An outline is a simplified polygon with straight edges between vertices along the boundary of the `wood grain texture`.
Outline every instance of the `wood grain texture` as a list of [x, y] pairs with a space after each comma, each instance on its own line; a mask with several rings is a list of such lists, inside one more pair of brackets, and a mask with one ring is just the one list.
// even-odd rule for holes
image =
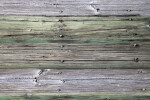
[[30, 15], [49, 16], [89, 16], [94, 15], [105, 16], [112, 15], [116, 16], [121, 15], [135, 15], [146, 16], [150, 16], [150, 1], [148, 0], [136, 0], [132, 1], [128, 0], [25, 0], [27, 1], [21, 0], [1, 0], [0, 3], [0, 14], [3, 15]]
[[57, 68], [62, 69], [67, 68], [71, 68], [75, 69], [80, 68], [112, 68], [110, 69], [117, 68], [149, 68], [150, 62], [150, 51], [149, 53], [150, 48], [150, 44], [148, 43], [144, 43], [140, 44], [139, 43], [137, 47], [132, 46], [135, 44], [126, 43], [118, 44], [74, 44], [46, 43], [28, 43], [24, 44], [20, 43], [3, 43], [5, 44], [0, 44], [0, 68]]
[[0, 16], [0, 43], [121, 43], [142, 42], [148, 42], [150, 41], [149, 36], [150, 26], [150, 18], [148, 17], [37, 17], [19, 16], [21, 17], [13, 16]]
[[0, 19], [0, 52], [0, 68], [149, 68], [150, 66], [150, 52], [149, 54], [150, 46], [149, 31], [150, 17], [42, 17], [20, 16], [1, 16]]
[[1, 90], [0, 88], [0, 93], [61, 93], [84, 93], [88, 92], [101, 93], [130, 93], [149, 93], [150, 91], [150, 84], [149, 86], [150, 81], [149, 79], [150, 75], [150, 71], [148, 68], [147, 70], [141, 69], [136, 70], [134, 69], [125, 69], [121, 70], [107, 69], [93, 69], [87, 70], [89, 69], [79, 70], [69, 70], [63, 69], [65, 70], [43, 69], [15, 69], [9, 70], [11, 69], [2, 70], [1, 68], [0, 73], [0, 84]]
[[26, 94], [2, 94], [0, 95], [0, 99], [5, 100], [86, 100], [84, 99], [89, 100], [149, 100], [150, 96], [149, 94], [144, 93], [140, 93], [136, 94], [138, 93], [122, 94], [102, 94], [96, 93], [98, 94], [94, 93], [96, 94], [91, 93], [87, 93], [73, 94], [69, 93], [65, 94], [60, 93], [56, 94], [38, 94], [40, 93], [32, 94], [27, 93], [29, 94], [24, 93]]

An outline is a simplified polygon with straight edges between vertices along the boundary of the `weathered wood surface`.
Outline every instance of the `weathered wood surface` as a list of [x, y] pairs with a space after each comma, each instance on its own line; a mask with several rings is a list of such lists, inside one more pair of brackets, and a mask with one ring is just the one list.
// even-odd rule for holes
[[21, 17], [13, 16], [0, 16], [0, 43], [49, 43], [100, 43], [121, 43], [142, 42], [149, 42], [150, 40], [150, 33], [149, 35], [150, 27], [150, 18], [148, 17], [27, 17], [19, 16]]
[[1, 16], [0, 19], [0, 64], [0, 68], [149, 68], [150, 66], [150, 37], [149, 33], [150, 27], [150, 17], [45, 17], [13, 16]]
[[149, 100], [150, 96], [147, 92], [147, 94], [145, 93], [140, 93], [136, 94], [138, 93], [122, 94], [102, 94], [96, 93], [98, 94], [94, 93], [96, 94], [92, 93], [88, 94], [89, 93], [72, 94], [69, 93], [65, 94], [60, 93], [56, 94], [47, 94], [49, 93], [45, 94], [47, 93], [42, 94], [36, 93], [38, 94], [8, 94], [10, 95], [6, 94], [0, 94], [0, 99], [3, 100]]
[[133, 0], [135, 1], [127, 0], [25, 0], [27, 1], [21, 0], [1, 0], [0, 3], [0, 14], [3, 15], [31, 15], [50, 16], [81, 16], [90, 15], [88, 16], [95, 15], [102, 15], [100, 16], [107, 15], [116, 15], [114, 16], [123, 15], [135, 15], [146, 16], [150, 16], [150, 1], [148, 0]]
[[0, 100], [149, 100], [150, 98], [150, 51], [150, 0], [72, 0], [0, 0]]
[[67, 44], [47, 43], [25, 43], [27, 44], [17, 43], [12, 44], [10, 43], [3, 43], [5, 44], [0, 44], [0, 68], [150, 68], [150, 51], [149, 53], [150, 48], [150, 44], [148, 43], [143, 43], [139, 45], [139, 43], [137, 47], [132, 46], [135, 44], [126, 43], [118, 44]]
[[69, 70], [63, 69], [65, 70], [44, 69], [40, 70], [40, 69], [11, 69], [2, 70], [1, 68], [0, 73], [0, 84], [1, 90], [0, 88], [0, 93], [61, 93], [87, 93], [89, 92], [102, 93], [149, 93], [150, 91], [150, 70], [148, 69], [146, 70], [140, 69], [134, 70], [136, 69], [124, 69], [120, 70], [105, 69], [93, 69], [87, 70], [89, 69], [79, 70]]

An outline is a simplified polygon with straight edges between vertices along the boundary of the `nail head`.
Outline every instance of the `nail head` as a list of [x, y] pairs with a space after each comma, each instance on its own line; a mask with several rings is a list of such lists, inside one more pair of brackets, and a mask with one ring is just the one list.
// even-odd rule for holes
[[58, 89], [58, 91], [61, 91], [61, 89]]
[[63, 45], [59, 46], [62, 48], [65, 46]]
[[138, 47], [140, 45], [137, 44], [133, 44], [133, 47]]
[[58, 21], [62, 23], [64, 21], [62, 19], [58, 19], [60, 20]]
[[142, 88], [142, 91], [146, 91], [146, 88]]
[[60, 38], [63, 38], [65, 36], [63, 35], [59, 35]]
[[97, 10], [96, 8], [97, 12], [101, 9], [97, 8]]
[[133, 11], [129, 9], [127, 11], [129, 12]]
[[139, 58], [134, 58], [134, 61], [137, 62], [139, 61]]
[[130, 18], [127, 20], [131, 21], [134, 19]]
[[137, 33], [133, 33], [133, 35], [137, 35]]
[[60, 60], [61, 63], [65, 62], [63, 61], [65, 60]]

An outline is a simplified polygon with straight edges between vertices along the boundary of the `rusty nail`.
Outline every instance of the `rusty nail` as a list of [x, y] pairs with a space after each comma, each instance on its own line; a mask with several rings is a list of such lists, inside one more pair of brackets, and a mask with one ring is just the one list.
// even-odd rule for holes
[[134, 61], [137, 62], [139, 61], [139, 58], [134, 58]]
[[65, 36], [63, 35], [59, 35], [60, 38], [63, 38]]

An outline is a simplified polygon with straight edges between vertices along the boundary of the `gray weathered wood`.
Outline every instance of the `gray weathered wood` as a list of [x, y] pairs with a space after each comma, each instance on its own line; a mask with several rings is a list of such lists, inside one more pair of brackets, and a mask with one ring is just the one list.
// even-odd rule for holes
[[148, 0], [136, 0], [132, 1], [128, 0], [25, 0], [27, 1], [21, 0], [1, 0], [0, 3], [0, 14], [3, 15], [38, 15], [43, 16], [41, 15], [48, 16], [82, 16], [89, 15], [87, 16], [96, 15], [119, 15], [135, 15], [146, 16], [150, 16], [150, 1]]
[[150, 81], [150, 70], [145, 70], [141, 69], [135, 70], [130, 69], [118, 70], [102, 69], [90, 70], [84, 69], [86, 70], [59, 70], [47, 69], [43, 70], [37, 69], [24, 69], [26, 70], [20, 69], [16, 69], [8, 70], [10, 69], [2, 70], [1, 68], [0, 73], [0, 93], [10, 93], [8, 92], [15, 93], [65, 93], [75, 93], [84, 92], [113, 93], [123, 93], [132, 92], [136, 93], [139, 92], [149, 93], [150, 91], [150, 85], [149, 87]]

